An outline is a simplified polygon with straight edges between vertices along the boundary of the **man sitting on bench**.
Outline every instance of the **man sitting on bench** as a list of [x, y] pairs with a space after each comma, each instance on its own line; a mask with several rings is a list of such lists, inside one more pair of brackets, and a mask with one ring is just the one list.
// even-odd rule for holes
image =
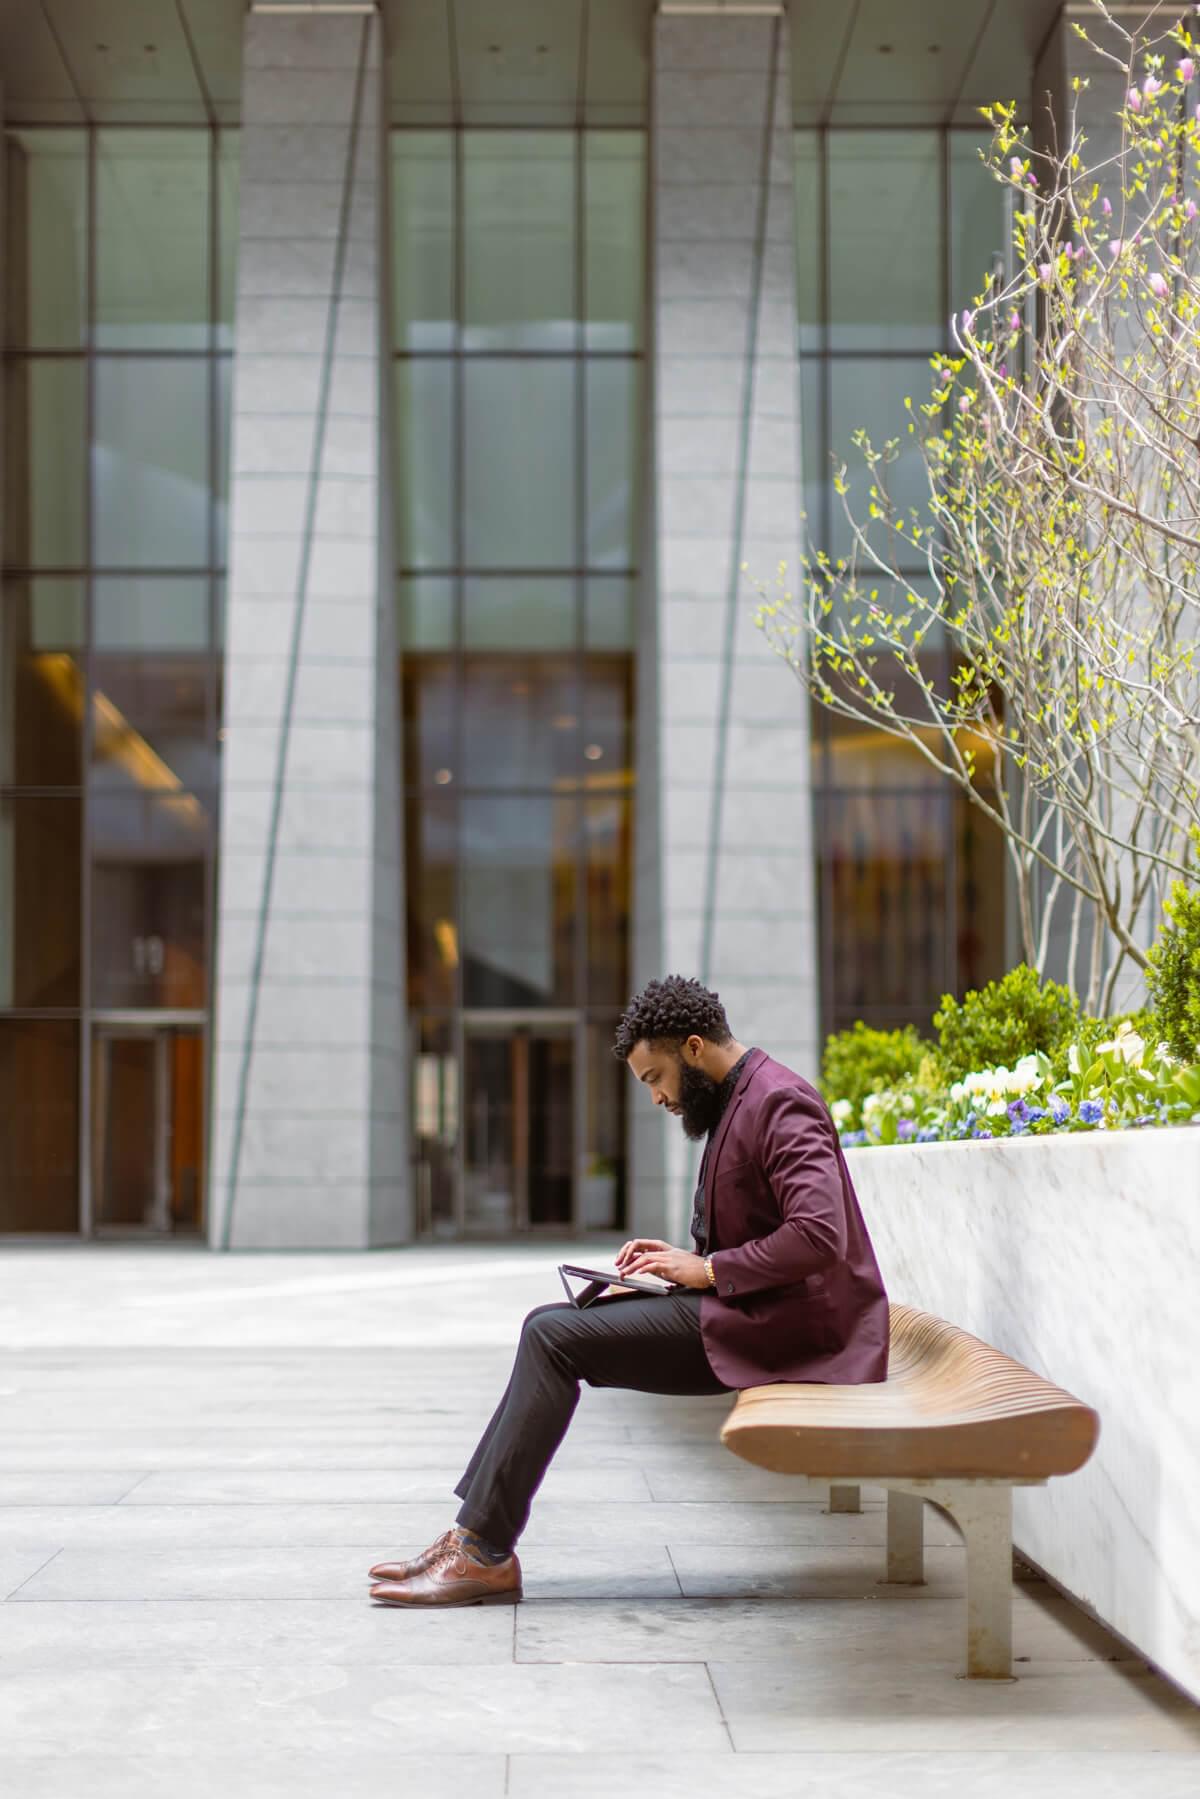
[[514, 1550], [540, 1484], [579, 1403], [580, 1383], [674, 1395], [714, 1394], [776, 1381], [848, 1384], [886, 1380], [888, 1342], [888, 1301], [830, 1114], [816, 1088], [768, 1055], [734, 1040], [719, 998], [695, 980], [674, 976], [651, 983], [630, 1005], [618, 1028], [614, 1052], [692, 1139], [705, 1141], [692, 1217], [693, 1253], [646, 1237], [625, 1242], [615, 1261], [622, 1274], [651, 1274], [675, 1284], [667, 1294], [614, 1294], [580, 1310], [562, 1302], [538, 1307], [526, 1317], [509, 1384], [455, 1491], [462, 1502], [455, 1524], [414, 1560], [371, 1568], [372, 1599], [397, 1606], [422, 1607], [518, 1602], [522, 1572]]

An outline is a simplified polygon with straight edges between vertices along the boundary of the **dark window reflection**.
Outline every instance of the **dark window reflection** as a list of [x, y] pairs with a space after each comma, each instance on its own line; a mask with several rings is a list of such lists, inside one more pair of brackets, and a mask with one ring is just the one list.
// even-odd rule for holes
[[573, 658], [566, 656], [467, 656], [464, 660], [463, 731], [463, 780], [472, 787], [550, 787], [577, 780], [580, 774], [580, 699]]
[[205, 891], [205, 851], [213, 826], [213, 801], [186, 793], [167, 793], [136, 798], [98, 796], [92, 807], [92, 912], [93, 1004], [102, 1007], [200, 1008], [206, 1004]]
[[82, 582], [46, 578], [23, 582], [6, 582], [0, 595], [0, 786], [79, 786], [81, 777], [80, 746], [84, 699]]
[[588, 798], [584, 806], [587, 882], [587, 1002], [593, 1005], [622, 1005], [626, 999], [631, 878], [631, 806], [627, 794], [617, 794]]
[[170, 784], [203, 791], [217, 785], [216, 745], [209, 723], [208, 700], [209, 675], [207, 658], [197, 656], [96, 657], [93, 702], [92, 786], [116, 792], [133, 792], [150, 785]]
[[402, 660], [402, 709], [405, 780], [409, 786], [449, 785], [458, 776], [455, 726], [456, 718], [456, 671], [452, 655], [408, 655]]
[[78, 1140], [79, 1024], [70, 1021], [1, 1018], [0, 1023], [0, 1232], [77, 1232]]
[[0, 1007], [73, 1007], [79, 1005], [80, 869], [81, 809], [79, 799], [22, 795], [0, 798]]
[[406, 875], [408, 974], [410, 1001], [414, 1006], [452, 1006], [455, 1002], [459, 954], [457, 915], [457, 800], [453, 792], [429, 792], [407, 802]]
[[449, 1020], [423, 1017], [416, 1023], [413, 1068], [413, 1148], [417, 1229], [421, 1235], [448, 1236], [456, 1231], [456, 1161], [459, 1126], [459, 1080], [453, 1028]]
[[630, 1074], [612, 1057], [611, 1048], [617, 1021], [615, 1014], [610, 1020], [588, 1025], [586, 1133], [582, 1167], [582, 1189], [580, 1199], [580, 1222], [584, 1229], [618, 1229], [624, 1214], [626, 1179], [626, 1096]]
[[576, 807], [573, 801], [540, 795], [514, 797], [470, 796], [463, 799], [461, 841], [464, 1003], [469, 1006], [508, 1008], [572, 1004], [576, 905]]

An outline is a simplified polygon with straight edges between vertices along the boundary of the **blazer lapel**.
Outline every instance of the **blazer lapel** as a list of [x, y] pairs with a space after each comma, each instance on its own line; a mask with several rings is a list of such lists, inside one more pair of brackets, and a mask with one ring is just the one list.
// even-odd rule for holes
[[705, 1183], [705, 1226], [706, 1242], [711, 1243], [712, 1199], [720, 1156], [733, 1118], [739, 1107], [749, 1080], [767, 1058], [766, 1052], [756, 1049], [749, 1056], [734, 1093], [727, 1106], [707, 1155], [704, 1173]]

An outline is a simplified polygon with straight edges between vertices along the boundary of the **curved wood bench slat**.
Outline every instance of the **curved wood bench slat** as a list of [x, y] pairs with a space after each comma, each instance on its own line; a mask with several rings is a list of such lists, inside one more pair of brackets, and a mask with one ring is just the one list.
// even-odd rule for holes
[[1099, 1436], [1099, 1415], [1070, 1394], [956, 1326], [909, 1306], [892, 1304], [890, 1371], [886, 1383], [854, 1386], [779, 1383], [743, 1390], [723, 1426], [722, 1443], [745, 1460], [774, 1471], [816, 1477], [1036, 1481], [1073, 1472], [1087, 1461]]

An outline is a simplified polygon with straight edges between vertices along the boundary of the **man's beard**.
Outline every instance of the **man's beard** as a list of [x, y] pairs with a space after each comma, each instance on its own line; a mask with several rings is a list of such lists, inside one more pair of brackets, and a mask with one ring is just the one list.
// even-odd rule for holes
[[684, 1133], [690, 1140], [701, 1140], [717, 1125], [721, 1114], [720, 1099], [721, 1085], [701, 1070], [680, 1059], [680, 1085], [678, 1103]]

